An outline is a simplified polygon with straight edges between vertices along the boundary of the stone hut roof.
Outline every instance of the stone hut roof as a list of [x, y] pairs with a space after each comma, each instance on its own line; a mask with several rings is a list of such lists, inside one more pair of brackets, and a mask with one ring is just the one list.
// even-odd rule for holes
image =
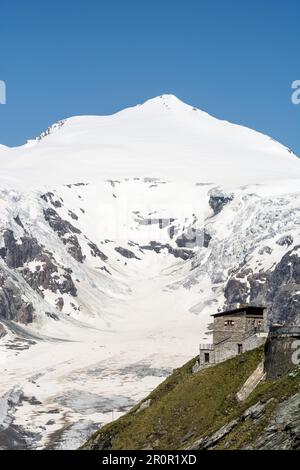
[[222, 316], [243, 314], [248, 315], [254, 315], [263, 317], [264, 313], [264, 311], [266, 307], [260, 306], [252, 306], [248, 305], [250, 306], [246, 306], [226, 311], [222, 312], [219, 312], [211, 316], [216, 317], [220, 317]]

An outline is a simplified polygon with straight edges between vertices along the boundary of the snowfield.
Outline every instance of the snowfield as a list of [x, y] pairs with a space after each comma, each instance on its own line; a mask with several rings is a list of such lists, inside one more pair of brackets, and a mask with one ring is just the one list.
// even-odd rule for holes
[[114, 179], [140, 177], [151, 177], [172, 180], [202, 182], [212, 182], [216, 184], [255, 184], [276, 179], [300, 178], [300, 171], [297, 158], [290, 150], [266, 136], [247, 128], [219, 120], [202, 111], [185, 104], [173, 95], [163, 95], [138, 106], [124, 110], [112, 116], [82, 116], [69, 118], [54, 125], [37, 139], [17, 148], [0, 149], [1, 175], [1, 184], [20, 186], [66, 184], [81, 181], [96, 182], [106, 179]]
[[269, 295], [276, 279], [278, 290], [289, 288], [296, 308], [300, 286], [294, 270], [282, 268], [298, 258], [296, 246], [300, 244], [300, 161], [290, 150], [268, 137], [249, 129], [216, 119], [170, 95], [164, 95], [111, 116], [80, 116], [56, 123], [37, 139], [17, 148], [0, 147], [0, 448], [67, 449], [77, 448], [97, 427], [118, 417], [159, 384], [172, 370], [197, 354], [199, 342], [210, 341], [209, 331], [210, 315], [225, 306], [246, 302], [267, 303], [270, 318], [277, 318], [277, 310], [270, 305]]

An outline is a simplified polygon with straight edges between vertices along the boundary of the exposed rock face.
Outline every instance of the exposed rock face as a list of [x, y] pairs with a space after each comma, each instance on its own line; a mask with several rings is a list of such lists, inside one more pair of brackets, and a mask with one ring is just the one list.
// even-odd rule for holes
[[[54, 293], [68, 294], [74, 297], [78, 294], [71, 275], [72, 270], [59, 266], [51, 253], [46, 251], [36, 238], [25, 232], [23, 225], [19, 217], [18, 225], [24, 230], [25, 234], [17, 239], [16, 238], [13, 230], [6, 230], [2, 233], [3, 245], [0, 251], [0, 255], [7, 267], [23, 277], [28, 285], [43, 298], [45, 291], [50, 291]], [[8, 276], [6, 272], [0, 270], [0, 317], [10, 320], [27, 324], [32, 322], [34, 317], [34, 308], [31, 302], [16, 278]], [[81, 259], [81, 248], [77, 251], [76, 241], [72, 243], [72, 238], [68, 238], [68, 251], [74, 254], [74, 257]], [[64, 302], [62, 298], [52, 305], [62, 312]]]
[[205, 227], [203, 230], [198, 230], [192, 227], [186, 232], [188, 233], [183, 233], [181, 236], [176, 239], [176, 245], [180, 248], [188, 248], [203, 247], [208, 248], [209, 245], [212, 238], [212, 237]]
[[300, 395], [298, 392], [297, 394], [280, 403], [272, 417], [270, 424], [268, 426], [261, 434], [252, 446], [247, 447], [247, 449], [268, 450], [300, 450]]
[[269, 254], [269, 255], [272, 254], [272, 250], [273, 251], [270, 247], [266, 246], [264, 247], [262, 247], [259, 251], [259, 253], [260, 255]]
[[158, 242], [154, 241], [151, 241], [149, 245], [142, 246], [141, 249], [144, 250], [152, 250], [158, 253], [165, 249], [176, 258], [180, 258], [184, 260], [188, 260], [194, 256], [194, 252], [192, 250], [180, 248], [173, 248], [171, 245], [167, 244], [162, 244]]
[[103, 262], [107, 261], [108, 257], [100, 250], [96, 244], [90, 241], [89, 243], [88, 241], [88, 246], [90, 247], [92, 256], [95, 257], [99, 257]]
[[195, 442], [189, 449], [190, 450], [205, 450], [213, 448], [218, 442], [231, 432], [238, 423], [239, 421], [240, 420], [236, 419], [227, 424], [221, 428], [215, 433], [211, 436], [207, 438], [203, 438]]
[[67, 239], [65, 238], [62, 239], [64, 244], [67, 246], [67, 250], [72, 257], [76, 260], [81, 263], [85, 260], [85, 256], [83, 255], [82, 250], [80, 244], [76, 235], [70, 235]]
[[222, 427], [212, 435], [201, 439], [195, 442], [188, 450], [213, 450], [218, 444], [222, 440], [234, 430], [238, 424], [246, 420], [250, 420], [254, 422], [259, 419], [260, 419], [268, 403], [262, 403], [258, 402], [246, 410], [242, 415], [235, 419], [231, 421]]
[[153, 400], [149, 399], [148, 399], [141, 403], [141, 404], [137, 410], [136, 409], [135, 414], [137, 414], [146, 409], [151, 405], [151, 401]]
[[268, 281], [267, 301], [271, 306], [270, 310], [273, 320], [278, 321], [282, 320], [291, 324], [299, 321], [299, 311], [300, 289], [300, 270], [299, 245], [284, 255], [281, 261], [277, 265], [274, 270], [270, 275]]
[[221, 212], [225, 205], [226, 205], [234, 199], [234, 196], [231, 194], [226, 194], [222, 193], [222, 191], [215, 190], [211, 192], [209, 200], [209, 204], [212, 209], [214, 213], [214, 215], [216, 215]]
[[208, 248], [209, 245], [212, 238], [212, 237], [209, 232], [205, 229], [204, 228], [203, 237], [203, 246], [206, 248]]
[[24, 228], [23, 224], [19, 216], [18, 214], [15, 218], [14, 216], [14, 220], [23, 230]]
[[54, 263], [49, 254], [43, 253], [35, 259], [39, 263], [34, 270], [26, 267], [21, 271], [24, 278], [33, 289], [43, 295], [43, 290], [49, 290], [53, 292], [68, 293], [73, 296], [76, 296], [77, 291], [69, 271], [63, 270], [63, 274], [59, 274], [58, 267]]
[[73, 211], [69, 210], [68, 213], [70, 217], [74, 220], [78, 220], [78, 217]]
[[65, 220], [63, 220], [55, 210], [51, 208], [48, 208], [44, 210], [44, 212], [45, 220], [49, 223], [50, 227], [59, 235], [60, 239], [69, 233], [73, 233], [80, 234], [80, 230], [75, 227], [69, 222]]
[[0, 323], [0, 339], [4, 337], [6, 335], [6, 331], [3, 325]]
[[63, 243], [67, 246], [67, 250], [74, 259], [81, 263], [83, 262], [85, 258], [82, 253], [82, 250], [76, 235], [81, 233], [81, 231], [75, 227], [69, 222], [61, 218], [55, 210], [51, 208], [44, 209], [44, 215], [45, 219], [49, 224], [52, 229], [56, 232], [61, 239]]
[[0, 318], [3, 318], [7, 320], [14, 320], [26, 324], [31, 323], [33, 320], [34, 309], [32, 304], [23, 299], [22, 293], [17, 285], [9, 279], [6, 279], [0, 272]]
[[111, 450], [112, 448], [112, 443], [114, 436], [114, 435], [110, 436], [105, 436], [105, 438], [104, 439], [100, 439], [94, 442], [90, 442], [86, 445], [84, 449], [87, 450]]
[[115, 247], [115, 251], [119, 253], [122, 256], [129, 259], [136, 259], [140, 260], [141, 259], [137, 257], [134, 252], [131, 251], [131, 250], [120, 247]]
[[226, 306], [230, 307], [245, 303], [262, 304], [268, 306], [268, 316], [271, 317], [273, 322], [286, 322], [290, 324], [294, 324], [299, 323], [300, 279], [300, 261], [299, 254], [300, 247], [296, 246], [285, 254], [280, 261], [275, 267], [273, 271], [270, 270], [265, 272], [263, 270], [258, 273], [254, 273], [250, 270], [243, 268], [228, 281], [225, 287]]
[[62, 200], [56, 198], [53, 192], [48, 192], [42, 195], [41, 196], [41, 200], [42, 198], [45, 202], [50, 203], [55, 207], [58, 208], [62, 207]]
[[[49, 290], [53, 292], [68, 293], [73, 296], [76, 296], [76, 288], [69, 272], [65, 269], [61, 275], [57, 267], [51, 254], [43, 251], [43, 247], [37, 242], [36, 238], [27, 236], [21, 237], [19, 241], [16, 241], [12, 230], [6, 230], [3, 234], [4, 246], [0, 250], [0, 255], [3, 259], [9, 268], [17, 269], [32, 289], [39, 293], [43, 298], [43, 290]], [[25, 314], [26, 322], [32, 321]], [[33, 261], [36, 263], [33, 267], [29, 265]]]
[[26, 262], [34, 260], [41, 252], [41, 247], [38, 243], [36, 239], [31, 237], [25, 236], [20, 239], [21, 243], [17, 243], [15, 239], [14, 234], [12, 230], [5, 230], [3, 234], [4, 247], [0, 249], [0, 257], [4, 259], [8, 267], [13, 268], [18, 268], [24, 265]]
[[64, 305], [64, 301], [62, 297], [59, 297], [56, 301], [56, 307], [60, 310], [58, 311], [62, 311]]
[[292, 245], [294, 240], [293, 241], [293, 237], [290, 235], [285, 235], [276, 241], [276, 243], [280, 246], [288, 246], [288, 247]]
[[248, 295], [248, 287], [247, 283], [235, 278], [231, 278], [226, 284], [224, 294], [228, 304], [231, 306], [237, 304], [241, 304], [246, 303], [245, 301]]

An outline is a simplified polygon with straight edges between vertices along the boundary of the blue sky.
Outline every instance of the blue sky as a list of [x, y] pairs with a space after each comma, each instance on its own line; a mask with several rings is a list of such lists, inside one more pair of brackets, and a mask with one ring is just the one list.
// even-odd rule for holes
[[55, 121], [69, 116], [83, 114], [109, 114], [163, 93], [170, 93], [218, 117], [246, 125], [268, 134], [290, 147], [300, 156], [300, 107], [291, 103], [291, 83], [300, 77], [300, 0], [150, 0], [52, 0], [48, 2], [40, 0], [1, 0], [0, 17], [0, 80], [5, 80], [7, 87], [7, 105], [0, 105], [0, 144], [18, 145], [35, 136]]

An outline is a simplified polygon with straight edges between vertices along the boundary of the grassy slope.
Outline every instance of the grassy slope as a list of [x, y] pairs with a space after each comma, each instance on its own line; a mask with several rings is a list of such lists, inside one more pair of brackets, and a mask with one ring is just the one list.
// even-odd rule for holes
[[[102, 428], [91, 437], [84, 448], [141, 449], [182, 449], [201, 437], [209, 435], [242, 413], [250, 406], [260, 401], [267, 402], [271, 397], [276, 398], [266, 407], [266, 418], [258, 423], [263, 429], [277, 402], [290, 395], [299, 387], [299, 378], [286, 377], [276, 382], [267, 382], [260, 384], [245, 402], [239, 404], [234, 397], [236, 393], [249, 376], [256, 368], [262, 358], [263, 350], [259, 348], [202, 371], [193, 375], [191, 371], [195, 359], [178, 369], [147, 397], [144, 401], [151, 399], [151, 406], [137, 413], [140, 404], [116, 421]], [[260, 429], [255, 426], [250, 427], [248, 421], [243, 421], [217, 446], [221, 448], [238, 448], [253, 441]]]

